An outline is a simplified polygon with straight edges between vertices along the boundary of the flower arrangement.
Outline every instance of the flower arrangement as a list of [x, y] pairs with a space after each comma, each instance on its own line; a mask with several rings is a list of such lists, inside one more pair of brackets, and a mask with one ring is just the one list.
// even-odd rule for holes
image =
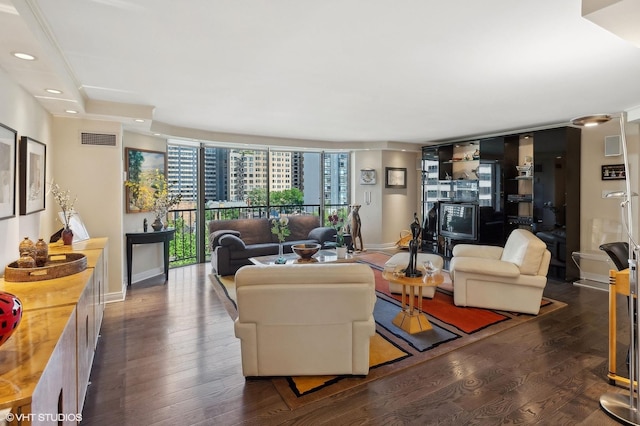
[[181, 194], [171, 194], [169, 185], [166, 180], [165, 176], [157, 169], [144, 181], [126, 181], [125, 186], [130, 188], [132, 196], [132, 204], [140, 211], [153, 211], [157, 219], [164, 217], [170, 209], [181, 201]]
[[340, 218], [337, 212], [333, 211], [331, 215], [328, 216], [328, 220], [331, 225], [337, 232], [336, 237], [336, 247], [345, 247], [344, 230], [344, 222], [342, 218]]
[[64, 225], [64, 229], [67, 230], [69, 229], [69, 224], [71, 216], [74, 214], [74, 205], [77, 199], [77, 195], [72, 201], [71, 195], [69, 190], [63, 191], [58, 184], [52, 181], [50, 186], [50, 190], [55, 200], [61, 209], [63, 214]]
[[271, 231], [278, 239], [280, 243], [284, 242], [285, 238], [290, 235], [290, 231], [288, 227], [289, 221], [287, 217], [282, 216], [278, 218], [271, 218]]

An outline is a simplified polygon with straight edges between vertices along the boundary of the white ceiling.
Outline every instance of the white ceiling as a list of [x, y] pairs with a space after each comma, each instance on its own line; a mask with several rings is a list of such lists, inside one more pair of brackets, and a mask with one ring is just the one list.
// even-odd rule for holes
[[[581, 16], [581, 0], [507, 0], [277, 0], [0, 0], [0, 67], [42, 103], [54, 115], [66, 116], [65, 109], [77, 109], [78, 116], [122, 121], [126, 130], [217, 140], [237, 134], [351, 143], [389, 141], [419, 144], [558, 124], [584, 114], [623, 111], [640, 105], [640, 49]], [[9, 53], [24, 50], [39, 57], [35, 62], [20, 61]], [[45, 88], [61, 88], [63, 95], [47, 95]]]

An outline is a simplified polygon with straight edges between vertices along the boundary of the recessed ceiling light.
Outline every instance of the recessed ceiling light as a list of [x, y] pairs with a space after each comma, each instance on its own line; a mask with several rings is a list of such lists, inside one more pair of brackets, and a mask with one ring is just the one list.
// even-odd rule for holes
[[72, 114], [76, 114], [79, 112], [75, 110], [71, 110], [69, 109], [64, 111], [67, 113]]
[[63, 92], [57, 89], [53, 89], [49, 88], [44, 90], [47, 92], [53, 94], [62, 94]]
[[30, 54], [22, 52], [12, 52], [13, 56], [20, 59], [31, 61], [36, 60], [36, 57]]
[[144, 123], [144, 120], [142, 119], [136, 119], [133, 121], [140, 123]]

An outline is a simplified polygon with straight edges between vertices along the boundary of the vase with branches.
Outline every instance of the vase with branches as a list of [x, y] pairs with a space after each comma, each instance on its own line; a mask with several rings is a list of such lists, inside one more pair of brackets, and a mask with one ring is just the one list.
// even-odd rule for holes
[[50, 191], [52, 194], [54, 199], [62, 211], [63, 221], [62, 239], [65, 245], [71, 245], [73, 238], [73, 233], [70, 227], [70, 220], [74, 213], [74, 206], [78, 196], [72, 198], [70, 190], [62, 190], [58, 184], [52, 181], [50, 185]]
[[279, 242], [279, 251], [278, 258], [276, 261], [277, 264], [282, 264], [286, 263], [283, 252], [283, 242], [285, 241], [286, 237], [290, 235], [290, 230], [288, 226], [289, 221], [287, 217], [281, 216], [278, 218], [271, 218], [271, 231], [277, 238]]

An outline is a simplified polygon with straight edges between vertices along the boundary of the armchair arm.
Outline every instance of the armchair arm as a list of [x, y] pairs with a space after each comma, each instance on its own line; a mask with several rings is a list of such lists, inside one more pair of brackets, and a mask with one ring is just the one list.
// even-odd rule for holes
[[453, 256], [482, 258], [487, 259], [500, 259], [502, 255], [503, 249], [502, 247], [485, 245], [459, 244], [455, 245], [452, 251]]
[[235, 235], [228, 234], [223, 236], [219, 239], [219, 244], [224, 247], [229, 247], [230, 250], [244, 250], [246, 247], [244, 241]]
[[490, 276], [514, 278], [518, 277], [520, 274], [520, 270], [515, 264], [497, 259], [493, 259], [473, 257], [453, 257], [450, 262], [450, 270], [453, 275], [457, 271], [480, 274]]
[[335, 229], [331, 227], [318, 227], [311, 230], [308, 235], [308, 239], [315, 240], [319, 243], [324, 247], [326, 242], [333, 241], [336, 234], [337, 233]]
[[211, 233], [209, 238], [211, 251], [212, 251], [216, 248], [214, 247], [221, 245], [219, 239], [226, 235], [234, 235], [238, 237], [241, 235], [239, 231], [233, 230], [218, 230]]

